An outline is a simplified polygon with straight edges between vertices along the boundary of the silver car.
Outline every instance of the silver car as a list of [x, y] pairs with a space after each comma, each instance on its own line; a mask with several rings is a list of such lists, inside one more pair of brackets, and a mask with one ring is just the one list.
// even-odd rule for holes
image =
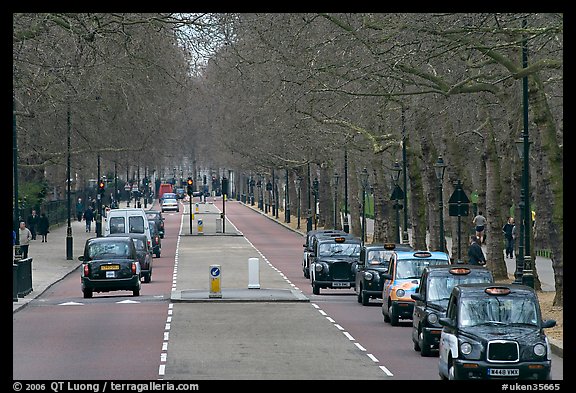
[[161, 207], [162, 212], [169, 211], [174, 211], [179, 212], [179, 205], [177, 199], [163, 199]]

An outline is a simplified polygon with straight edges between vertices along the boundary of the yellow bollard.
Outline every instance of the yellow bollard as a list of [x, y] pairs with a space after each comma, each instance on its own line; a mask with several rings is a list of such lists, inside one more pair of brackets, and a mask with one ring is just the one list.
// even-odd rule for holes
[[199, 211], [199, 204], [197, 203], [195, 203], [195, 212], [198, 213]]
[[221, 287], [221, 270], [220, 265], [210, 265], [210, 279], [209, 288], [210, 286], [209, 298], [222, 298]]
[[202, 219], [199, 219], [197, 222], [198, 234], [203, 234], [203, 223]]

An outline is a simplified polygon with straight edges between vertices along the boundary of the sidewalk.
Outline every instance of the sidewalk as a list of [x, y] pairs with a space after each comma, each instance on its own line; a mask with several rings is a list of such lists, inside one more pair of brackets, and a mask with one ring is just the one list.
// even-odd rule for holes
[[[88, 238], [96, 236], [94, 223], [90, 233], [85, 232], [85, 223], [74, 220], [71, 223], [73, 242], [73, 260], [66, 260], [66, 248], [67, 222], [57, 226], [51, 226], [48, 236], [48, 242], [42, 244], [40, 236], [30, 244], [29, 257], [33, 258], [32, 263], [32, 292], [22, 298], [18, 298], [18, 302], [13, 302], [13, 313], [22, 309], [31, 301], [39, 296], [54, 284], [75, 271], [82, 264], [77, 258], [82, 253], [85, 242]], [[277, 219], [248, 204], [243, 205], [296, 232], [304, 234], [305, 226], [299, 231], [291, 227], [283, 222], [283, 216]], [[226, 280], [237, 280], [242, 282], [246, 281], [246, 271], [226, 271]], [[538, 269], [541, 281], [546, 282], [554, 283], [552, 275], [552, 281], [545, 281], [540, 263], [548, 263], [551, 267], [551, 260], [541, 257], [537, 257]], [[552, 348], [558, 356], [562, 356], [563, 342], [558, 340], [550, 340]], [[180, 292], [180, 299], [175, 296], [174, 301], [182, 301], [182, 295], [191, 297], [186, 300], [196, 297], [191, 293]], [[289, 294], [288, 298], [293, 298], [295, 294]], [[295, 301], [303, 301], [298, 297]], [[235, 273], [239, 277], [234, 277]]]

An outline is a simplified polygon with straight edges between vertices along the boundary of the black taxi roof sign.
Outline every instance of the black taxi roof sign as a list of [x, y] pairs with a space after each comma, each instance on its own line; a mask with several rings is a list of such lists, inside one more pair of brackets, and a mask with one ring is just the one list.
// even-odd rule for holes
[[465, 267], [454, 267], [456, 268], [452, 268], [448, 271], [452, 274], [457, 275], [466, 275], [470, 273], [471, 271], [469, 268]]
[[418, 251], [413, 254], [414, 257], [423, 258], [427, 258], [432, 256], [432, 254], [430, 252], [426, 251]]
[[486, 293], [490, 295], [507, 295], [511, 293], [511, 292], [510, 288], [506, 287], [489, 287], [485, 289], [485, 293]]
[[396, 244], [394, 243], [385, 243], [384, 246], [385, 249], [388, 250], [394, 250], [396, 248]]

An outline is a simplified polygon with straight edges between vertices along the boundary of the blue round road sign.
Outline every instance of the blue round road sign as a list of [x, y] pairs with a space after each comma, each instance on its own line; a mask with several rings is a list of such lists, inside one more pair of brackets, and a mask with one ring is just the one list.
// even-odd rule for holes
[[220, 269], [217, 267], [212, 267], [210, 271], [211, 276], [214, 277], [218, 277], [220, 274]]

